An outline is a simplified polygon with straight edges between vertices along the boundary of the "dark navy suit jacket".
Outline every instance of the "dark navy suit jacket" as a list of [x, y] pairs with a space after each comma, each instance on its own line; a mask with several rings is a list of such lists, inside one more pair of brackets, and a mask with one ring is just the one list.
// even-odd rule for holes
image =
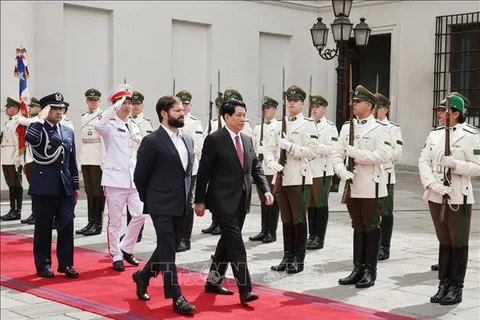
[[[62, 196], [74, 196], [74, 190], [79, 190], [79, 175], [77, 166], [74, 134], [73, 130], [67, 127], [57, 124], [60, 130], [61, 137], [46, 120], [45, 123], [35, 122], [28, 127], [26, 135], [26, 141], [31, 145], [34, 160], [32, 170], [32, 177], [29, 192], [30, 195]], [[59, 156], [55, 158], [55, 154]]]

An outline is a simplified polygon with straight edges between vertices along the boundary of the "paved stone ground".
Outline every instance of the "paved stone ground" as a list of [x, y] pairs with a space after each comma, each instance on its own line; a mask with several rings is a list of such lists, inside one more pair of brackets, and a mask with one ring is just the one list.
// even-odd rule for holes
[[[438, 245], [427, 206], [422, 199], [423, 192], [417, 173], [399, 173], [399, 182], [395, 191], [395, 222], [390, 260], [379, 262], [378, 269], [378, 278], [374, 287], [366, 289], [358, 289], [348, 286], [339, 286], [337, 282], [338, 278], [348, 275], [352, 265], [352, 231], [346, 208], [341, 204], [338, 194], [331, 194], [330, 203], [331, 214], [327, 232], [326, 247], [318, 251], [309, 251], [306, 260], [306, 270], [302, 273], [295, 275], [278, 274], [269, 270], [270, 266], [279, 262], [282, 256], [281, 226], [279, 230], [279, 239], [273, 244], [262, 244], [248, 241], [248, 237], [259, 232], [260, 218], [258, 200], [254, 200], [253, 212], [247, 216], [243, 234], [246, 244], [250, 271], [254, 282], [272, 287], [314, 295], [389, 312], [426, 319], [459, 319], [463, 320], [480, 318], [480, 251], [479, 222], [480, 206], [474, 206], [470, 244], [469, 262], [462, 304], [452, 306], [443, 306], [429, 303], [429, 299], [436, 291], [437, 281], [435, 272], [430, 271], [430, 265], [436, 262]], [[34, 318], [63, 319], [100, 319], [98, 315], [47, 300], [28, 294], [1, 287], [1, 320]], [[208, 272], [210, 254], [214, 251], [218, 236], [204, 235], [199, 231], [210, 224], [210, 215], [201, 218], [196, 218], [193, 235], [193, 247], [190, 252], [177, 254], [178, 265]], [[135, 249], [137, 257], [148, 259], [155, 246], [155, 234], [151, 221], [147, 220], [144, 239]], [[75, 245], [106, 252], [106, 238], [105, 229], [101, 235], [92, 237], [76, 236]], [[1, 230], [32, 236], [34, 227], [22, 225], [18, 222], [2, 222]], [[75, 230], [86, 225], [86, 201], [82, 199], [76, 209]], [[159, 299], [163, 298], [163, 289], [152, 286], [148, 293]], [[23, 217], [27, 216], [29, 206], [26, 200]], [[8, 210], [8, 205], [1, 205], [2, 214]], [[475, 181], [475, 189], [480, 191], [480, 181]], [[480, 192], [476, 191], [476, 199], [480, 202]], [[82, 265], [76, 265], [77, 270], [82, 273]], [[132, 283], [132, 295], [134, 288]]]

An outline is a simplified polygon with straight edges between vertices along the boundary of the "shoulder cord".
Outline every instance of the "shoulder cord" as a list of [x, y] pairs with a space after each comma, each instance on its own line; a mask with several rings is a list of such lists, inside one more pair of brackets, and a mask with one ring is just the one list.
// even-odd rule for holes
[[44, 155], [37, 151], [36, 151], [35, 147], [37, 147], [41, 144], [43, 139], [43, 135], [40, 135], [40, 139], [39, 143], [35, 145], [31, 144], [32, 148], [31, 149], [34, 156], [33, 157], [34, 162], [39, 164], [42, 165], [49, 165], [55, 162], [60, 156], [60, 155], [64, 156], [64, 148], [63, 144], [59, 147], [57, 148], [53, 154], [49, 155], [47, 151], [49, 144], [50, 140], [46, 131], [45, 128], [41, 128], [45, 134], [46, 139], [44, 149]]

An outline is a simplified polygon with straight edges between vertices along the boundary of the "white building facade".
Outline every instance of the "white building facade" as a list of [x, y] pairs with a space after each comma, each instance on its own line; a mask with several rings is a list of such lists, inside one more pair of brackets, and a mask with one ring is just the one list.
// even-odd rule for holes
[[[113, 87], [126, 81], [145, 96], [145, 114], [158, 124], [155, 108], [156, 101], [160, 96], [172, 93], [175, 78], [175, 91], [186, 89], [193, 93], [193, 114], [201, 118], [203, 125], [207, 125], [210, 84], [213, 88], [212, 96], [215, 100], [218, 84], [217, 73], [220, 69], [220, 91], [232, 86], [240, 91], [247, 104], [248, 117], [255, 124], [260, 121], [260, 103], [262, 92], [281, 101], [282, 85], [282, 68], [285, 68], [286, 86], [296, 84], [308, 92], [309, 78], [313, 76], [312, 94], [322, 94], [329, 102], [327, 117], [335, 122], [336, 72], [337, 60], [323, 61], [313, 46], [309, 30], [320, 15], [328, 26], [334, 18], [330, 1], [151, 1], [145, 2], [59, 1], [1, 1], [1, 98], [3, 104], [8, 96], [18, 99], [18, 81], [13, 75], [15, 48], [21, 44], [26, 48], [30, 71], [28, 83], [30, 95], [38, 98], [57, 91], [62, 92], [70, 105], [67, 116], [74, 122], [79, 145], [80, 116], [86, 109], [84, 92], [93, 86], [102, 92], [102, 110], [108, 107], [106, 97]], [[391, 39], [390, 80], [391, 119], [403, 126], [404, 156], [400, 164], [412, 169], [416, 168], [417, 160], [425, 139], [432, 126], [432, 107], [434, 84], [435, 25], [437, 16], [480, 11], [480, 3], [475, 1], [355, 1], [349, 17], [354, 25], [364, 16], [372, 31], [372, 35], [390, 33]], [[330, 34], [329, 47], [335, 46]], [[2, 189], [6, 188], [2, 175]], [[2, 126], [6, 119], [2, 113]]]

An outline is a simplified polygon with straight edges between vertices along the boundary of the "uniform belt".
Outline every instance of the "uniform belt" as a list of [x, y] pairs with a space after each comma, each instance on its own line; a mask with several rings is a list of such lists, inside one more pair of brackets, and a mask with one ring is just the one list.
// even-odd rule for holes
[[100, 143], [101, 141], [101, 139], [99, 138], [93, 138], [89, 139], [82, 139], [82, 142], [87, 144]]

